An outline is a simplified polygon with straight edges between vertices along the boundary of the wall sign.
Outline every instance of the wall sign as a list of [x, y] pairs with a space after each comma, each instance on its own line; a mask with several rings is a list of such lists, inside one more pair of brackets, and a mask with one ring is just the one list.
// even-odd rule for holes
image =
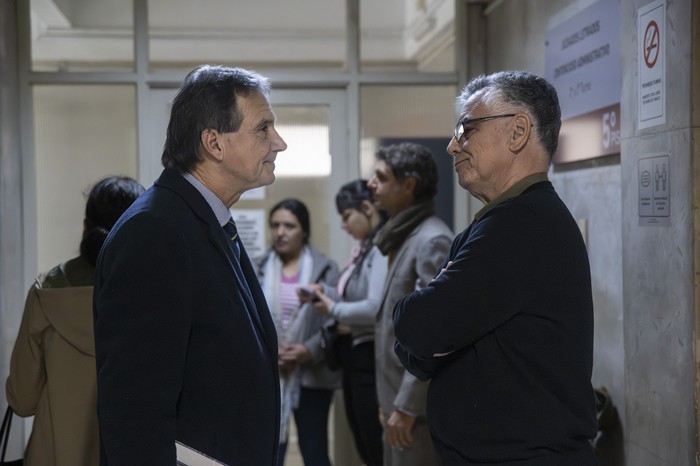
[[234, 219], [240, 238], [244, 245], [247, 253], [250, 258], [254, 258], [262, 255], [265, 251], [265, 213], [263, 209], [231, 209], [232, 218]]
[[665, 123], [666, 90], [665, 85], [665, 18], [666, 4], [665, 0], [661, 0], [648, 4], [638, 10], [638, 27], [637, 31], [638, 43], [638, 128], [642, 129], [651, 127]]
[[620, 152], [620, 103], [621, 87], [619, 3], [606, 0], [600, 0], [592, 5], [547, 31], [545, 44], [546, 78], [557, 90], [562, 111], [562, 128], [560, 133], [559, 150], [552, 160], [556, 163], [576, 161]]
[[670, 226], [670, 159], [668, 154], [660, 154], [655, 156], [639, 159], [639, 166], [638, 174], [639, 182], [639, 226]]

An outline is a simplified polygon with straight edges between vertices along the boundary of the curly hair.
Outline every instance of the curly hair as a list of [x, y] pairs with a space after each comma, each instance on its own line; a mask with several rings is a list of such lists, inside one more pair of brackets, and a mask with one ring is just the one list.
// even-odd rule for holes
[[383, 161], [390, 167], [395, 178], [400, 181], [412, 177], [417, 181], [413, 194], [417, 202], [432, 200], [437, 193], [438, 174], [437, 167], [432, 154], [428, 148], [420, 144], [404, 142], [378, 148], [375, 159]]

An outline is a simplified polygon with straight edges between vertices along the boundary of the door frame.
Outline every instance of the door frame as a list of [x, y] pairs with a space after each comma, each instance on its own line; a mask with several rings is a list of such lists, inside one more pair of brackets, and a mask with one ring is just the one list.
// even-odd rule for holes
[[[332, 200], [340, 186], [353, 179], [359, 177], [359, 154], [350, 154], [349, 146], [346, 104], [346, 92], [341, 89], [281, 89], [272, 91], [270, 99], [274, 111], [275, 106], [282, 105], [318, 105], [327, 106], [329, 119], [329, 148], [331, 156], [331, 170], [329, 182], [329, 190]], [[325, 252], [339, 264], [344, 264], [347, 260], [351, 246], [351, 237], [340, 228], [340, 222], [330, 221], [329, 226], [329, 238], [330, 250]], [[327, 218], [333, 219], [338, 217], [334, 202], [330, 201], [328, 205]]]

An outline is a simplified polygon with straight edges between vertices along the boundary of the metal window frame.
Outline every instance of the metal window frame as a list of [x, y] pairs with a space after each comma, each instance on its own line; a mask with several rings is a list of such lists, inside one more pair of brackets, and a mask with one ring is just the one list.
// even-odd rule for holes
[[[136, 124], [138, 171], [145, 169], [142, 155], [148, 153], [149, 118], [149, 90], [153, 87], [178, 87], [186, 73], [149, 70], [148, 0], [133, 0], [134, 28], [134, 69], [130, 72], [36, 72], [32, 70], [30, 11], [29, 1], [17, 2], [18, 28], [19, 42], [18, 46], [19, 64], [21, 141], [22, 153], [23, 228], [25, 236], [25, 283], [30, 283], [36, 273], [37, 249], [26, 245], [37, 245], [36, 224], [37, 201], [36, 196], [34, 125], [32, 87], [41, 84], [132, 84], [136, 91]], [[444, 73], [398, 72], [376, 72], [362, 71], [360, 64], [360, 0], [346, 0], [346, 70], [327, 70], [322, 73], [299, 70], [267, 70], [266, 74], [277, 88], [306, 90], [325, 89], [343, 89], [345, 93], [347, 132], [346, 155], [355, 157], [359, 173], [360, 103], [360, 88], [364, 85], [454, 85], [459, 87], [465, 83], [468, 70], [467, 55], [467, 10], [475, 6], [468, 0], [456, 1], [455, 26], [456, 71]], [[455, 225], [464, 224], [469, 210], [464, 192], [457, 186], [455, 190]]]

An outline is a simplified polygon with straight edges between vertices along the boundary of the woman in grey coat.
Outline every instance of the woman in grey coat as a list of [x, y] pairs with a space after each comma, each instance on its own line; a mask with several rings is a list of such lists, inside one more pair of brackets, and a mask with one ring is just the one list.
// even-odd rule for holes
[[375, 207], [366, 180], [358, 179], [342, 186], [336, 196], [336, 206], [341, 218], [341, 227], [350, 235], [359, 242], [352, 252], [348, 263], [342, 272], [337, 286], [311, 286], [315, 294], [314, 308], [322, 315], [334, 317], [338, 324], [338, 332], [342, 334], [336, 346], [338, 360], [342, 368], [345, 409], [358, 452], [366, 466], [381, 466], [383, 462], [382, 428], [379, 422], [375, 371], [374, 328], [388, 267], [388, 260], [372, 242], [375, 233], [385, 222], [386, 214]]
[[295, 199], [285, 199], [274, 206], [269, 213], [269, 224], [273, 246], [261, 257], [254, 261], [260, 282], [274, 320], [279, 342], [279, 362], [282, 405], [279, 465], [283, 464], [286, 448], [288, 423], [293, 410], [298, 433], [299, 448], [306, 466], [330, 466], [327, 428], [329, 410], [335, 388], [340, 388], [340, 374], [330, 370], [324, 359], [321, 343], [321, 329], [326, 318], [317, 313], [310, 304], [301, 304], [296, 290], [309, 284], [322, 282], [336, 284], [338, 279], [338, 268], [336, 263], [327, 257], [310, 244], [310, 220], [308, 210], [302, 201]]

